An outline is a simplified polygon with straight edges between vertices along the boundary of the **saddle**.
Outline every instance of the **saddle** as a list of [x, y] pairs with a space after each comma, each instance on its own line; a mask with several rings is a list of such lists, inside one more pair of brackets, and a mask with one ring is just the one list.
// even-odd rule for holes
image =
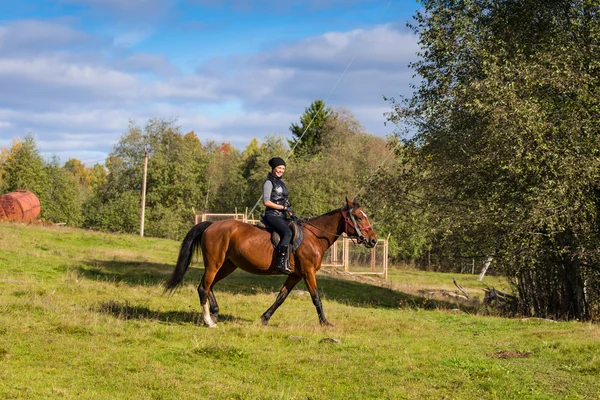
[[[292, 233], [292, 238], [290, 244], [290, 251], [293, 252], [300, 246], [302, 242], [304, 237], [304, 233], [301, 226], [298, 222], [294, 220], [290, 220], [288, 225], [291, 229]], [[275, 231], [267, 224], [265, 222], [261, 213], [261, 220], [254, 225], [260, 229], [261, 229], [271, 233], [271, 243], [275, 249], [279, 243], [280, 239], [280, 235]]]

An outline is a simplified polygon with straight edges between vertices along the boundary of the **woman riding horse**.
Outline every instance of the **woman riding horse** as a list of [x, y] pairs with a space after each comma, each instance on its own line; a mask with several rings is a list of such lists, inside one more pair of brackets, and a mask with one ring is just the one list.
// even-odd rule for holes
[[266, 209], [263, 218], [266, 224], [280, 235], [280, 241], [277, 247], [277, 259], [276, 270], [283, 274], [289, 275], [292, 271], [287, 258], [288, 246], [292, 237], [292, 232], [288, 224], [293, 213], [288, 198], [288, 191], [285, 184], [281, 179], [286, 169], [286, 162], [281, 158], [275, 157], [270, 159], [268, 163], [271, 168], [262, 186], [262, 194], [263, 203]]
[[[275, 269], [273, 261], [273, 247], [270, 240], [270, 233], [255, 226], [241, 221], [232, 219], [214, 222], [206, 221], [193, 226], [182, 242], [176, 266], [171, 276], [165, 284], [166, 290], [172, 290], [181, 284], [196, 252], [201, 249], [204, 266], [204, 273], [198, 288], [203, 321], [207, 325], [214, 328], [218, 319], [219, 308], [213, 290], [214, 285], [239, 268], [247, 272], [262, 275], [271, 275]], [[267, 326], [272, 315], [283, 302], [298, 282], [303, 279], [310, 294], [321, 324], [330, 325], [324, 315], [316, 280], [316, 274], [320, 267], [325, 252], [343, 233], [370, 248], [377, 244], [377, 237], [371, 226], [366, 214], [358, 202], [346, 200], [346, 204], [342, 207], [319, 216], [303, 220], [302, 226], [304, 237], [302, 243], [293, 254], [294, 264], [293, 272], [288, 275], [275, 301], [261, 317], [262, 323]]]

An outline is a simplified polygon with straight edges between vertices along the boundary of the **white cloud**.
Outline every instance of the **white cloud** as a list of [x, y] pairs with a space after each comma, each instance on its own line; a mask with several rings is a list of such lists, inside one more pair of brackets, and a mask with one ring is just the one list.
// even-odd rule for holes
[[38, 54], [41, 52], [45, 52], [77, 48], [82, 48], [99, 44], [101, 41], [83, 32], [75, 30], [68, 25], [68, 20], [60, 21], [48, 21], [27, 20], [23, 21], [17, 21], [8, 25], [0, 26], [0, 54], [4, 57], [13, 54]]
[[134, 53], [121, 60], [117, 60], [115, 63], [115, 68], [134, 73], [151, 73], [158, 76], [173, 76], [178, 74], [180, 72], [169, 61], [166, 56], [158, 54], [142, 53]]
[[324, 99], [333, 90], [329, 102], [338, 107], [348, 107], [354, 112], [360, 108], [383, 104], [382, 95], [389, 97], [408, 93], [412, 74], [408, 69], [408, 63], [415, 60], [418, 47], [416, 37], [409, 33], [396, 30], [391, 26], [386, 25], [369, 30], [356, 30], [344, 33], [330, 33], [278, 48], [268, 52], [235, 58], [228, 64], [222, 60], [216, 60], [217, 65], [204, 66], [199, 72], [219, 77], [215, 70], [222, 71], [224, 66], [230, 65], [244, 68], [221, 73], [219, 81], [227, 94], [244, 99], [246, 106], [253, 110], [280, 110], [301, 112], [310, 102], [318, 98]]
[[[127, 129], [130, 118], [142, 127], [149, 118], [176, 118], [184, 131], [194, 130], [202, 140], [230, 141], [241, 150], [254, 137], [261, 138], [272, 133], [288, 135], [290, 123], [297, 122], [305, 107], [318, 98], [325, 99], [352, 59], [352, 64], [327, 101], [330, 106], [348, 108], [369, 131], [383, 135], [391, 132], [391, 127], [384, 127], [383, 113], [390, 110], [381, 97], [408, 93], [412, 73], [407, 68], [407, 64], [416, 58], [417, 40], [414, 36], [388, 25], [345, 32], [332, 32], [256, 54], [216, 59], [202, 65], [192, 74], [181, 74], [164, 55], [138, 52], [118, 54], [104, 52], [106, 43], [92, 38], [80, 32], [54, 24], [41, 24], [37, 32], [46, 32], [44, 51], [36, 54], [38, 34], [30, 33], [19, 39], [22, 46], [20, 52], [0, 52], [0, 112], [0, 144], [5, 146], [14, 137], [34, 133], [44, 154], [58, 154], [63, 161], [75, 156], [107, 154]], [[16, 25], [0, 27], [0, 49], [4, 49], [7, 38], [15, 37]], [[65, 51], [65, 47], [87, 43], [85, 51]], [[210, 111], [220, 107], [221, 111], [217, 113]]]

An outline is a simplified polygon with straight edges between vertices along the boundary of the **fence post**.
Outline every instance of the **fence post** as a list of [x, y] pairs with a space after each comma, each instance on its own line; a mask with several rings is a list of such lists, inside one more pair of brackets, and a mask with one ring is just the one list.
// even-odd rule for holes
[[337, 245], [337, 241], [333, 243], [333, 244], [330, 251], [331, 257], [331, 263], [334, 264], [338, 262]]
[[147, 173], [148, 155], [148, 150], [146, 149], [144, 153], [143, 168], [142, 194], [141, 199], [141, 208], [140, 231], [140, 236], [143, 237], [144, 235], [144, 230], [145, 210], [146, 188]]
[[375, 272], [376, 268], [376, 246], [372, 248], [371, 249], [371, 253], [370, 268], [371, 272]]
[[344, 270], [345, 272], [349, 272], [349, 239], [345, 237], [343, 237], [343, 248], [344, 266]]

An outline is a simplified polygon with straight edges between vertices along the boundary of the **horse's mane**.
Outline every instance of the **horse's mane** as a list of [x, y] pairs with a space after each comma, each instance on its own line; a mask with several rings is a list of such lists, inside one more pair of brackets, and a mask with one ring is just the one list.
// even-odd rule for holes
[[300, 218], [299, 221], [300, 222], [309, 222], [315, 219], [320, 218], [326, 216], [330, 216], [339, 213], [343, 208], [344, 207], [340, 207], [340, 208], [332, 210], [324, 214], [317, 216]]

